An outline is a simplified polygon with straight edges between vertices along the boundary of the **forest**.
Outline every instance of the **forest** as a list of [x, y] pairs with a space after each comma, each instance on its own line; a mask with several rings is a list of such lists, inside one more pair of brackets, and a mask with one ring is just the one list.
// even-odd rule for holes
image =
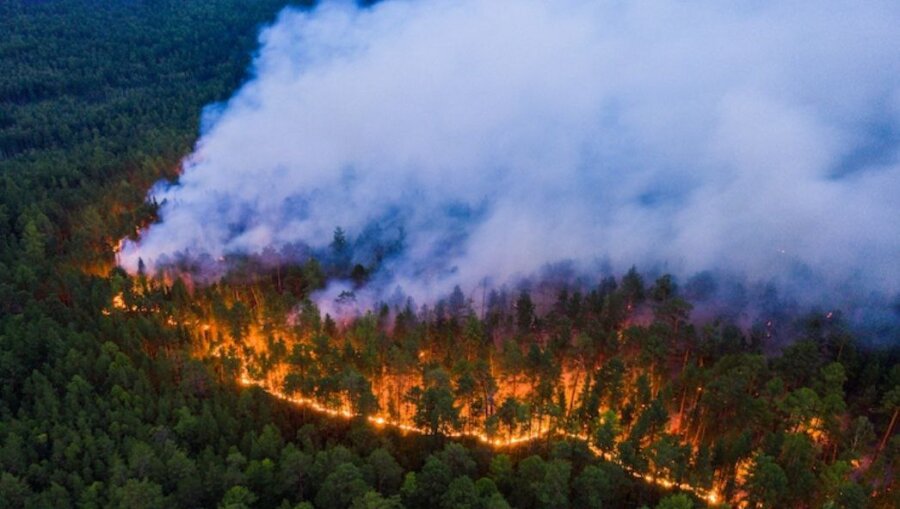
[[[416, 307], [410, 300], [381, 304], [371, 311], [334, 318], [321, 312], [308, 296], [330, 278], [359, 276], [372, 269], [339, 262], [347, 241], [339, 229], [332, 244], [333, 256], [286, 265], [255, 257], [235, 257], [225, 262], [231, 269], [214, 284], [193, 284], [189, 266], [172, 267], [154, 277], [114, 274], [115, 293], [107, 314], [161, 318], [180, 343], [156, 346], [165, 350], [188, 348], [211, 365], [222, 381], [239, 380], [320, 414], [368, 422], [377, 427], [430, 437], [472, 440], [504, 452], [567, 441], [627, 476], [666, 488], [678, 488], [708, 503], [726, 502], [751, 507], [858, 507], [893, 492], [897, 384], [900, 374], [895, 353], [869, 349], [854, 337], [837, 311], [813, 311], [797, 316], [779, 316], [744, 330], [726, 317], [692, 321], [690, 297], [702, 284], [695, 282], [682, 291], [670, 274], [649, 282], [634, 268], [620, 278], [605, 277], [587, 291], [547, 282], [538, 283], [535, 295], [556, 294], [553, 300], [533, 298], [529, 289], [479, 291], [480, 303], [457, 288], [433, 306]], [[509, 502], [515, 507], [532, 506], [514, 489]], [[340, 297], [352, 302], [352, 291]]]
[[[328, 316], [310, 298], [331, 279], [346, 278], [362, 285], [372, 267], [344, 266], [312, 257], [271, 262], [252, 256], [229, 259], [227, 274], [213, 284], [197, 284], [186, 270], [132, 276], [114, 266], [117, 243], [154, 220], [155, 205], [144, 200], [154, 181], [177, 178], [180, 160], [196, 141], [203, 106], [226, 99], [246, 75], [259, 29], [286, 4], [283, 0], [9, 0], [0, 5], [0, 289], [0, 507], [443, 508], [722, 507], [898, 507], [900, 350], [873, 347], [848, 327], [838, 311], [810, 310], [744, 328], [723, 317], [697, 320], [691, 314], [696, 297], [689, 285], [665, 274], [610, 274], [580, 286], [496, 288], [473, 297], [457, 290], [430, 307], [395, 301], [352, 316]], [[343, 243], [337, 234], [331, 248], [339, 255]]]

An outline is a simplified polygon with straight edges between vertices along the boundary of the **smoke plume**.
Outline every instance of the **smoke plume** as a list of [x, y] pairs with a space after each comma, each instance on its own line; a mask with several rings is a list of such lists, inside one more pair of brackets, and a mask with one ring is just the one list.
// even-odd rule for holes
[[900, 5], [895, 0], [754, 1], [749, 2], [574, 0], [435, 0], [426, 2], [386, 1], [367, 8], [331, 1], [308, 11], [287, 8], [261, 35], [250, 78], [228, 102], [207, 108], [201, 138], [176, 184], [161, 183], [151, 194], [160, 204], [160, 221], [122, 249], [121, 263], [133, 271], [141, 258], [151, 269], [177, 256], [220, 256], [299, 244], [325, 252], [337, 226], [346, 231], [350, 262], [377, 268], [372, 285], [388, 293], [398, 287], [425, 302], [458, 284], [469, 291], [487, 279], [500, 285], [564, 260], [581, 270], [625, 270], [633, 264], [687, 277], [703, 269], [738, 274], [749, 281], [774, 281], [819, 296], [852, 289], [862, 295], [896, 295], [900, 288]]

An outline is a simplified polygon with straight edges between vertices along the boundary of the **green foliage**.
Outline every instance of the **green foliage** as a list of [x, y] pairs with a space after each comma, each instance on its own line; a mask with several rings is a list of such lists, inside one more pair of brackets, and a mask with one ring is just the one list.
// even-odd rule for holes
[[367, 464], [371, 467], [372, 485], [379, 493], [395, 493], [399, 490], [403, 474], [403, 469], [386, 449], [382, 448], [373, 450], [367, 459]]
[[[111, 498], [111, 503], [113, 507], [143, 509], [163, 509], [169, 506], [164, 496], [160, 485], [151, 481], [145, 480], [128, 479], [122, 486], [116, 488], [113, 492]], [[226, 506], [230, 509], [239, 509], [240, 506]]]
[[386, 498], [376, 491], [368, 491], [361, 497], [357, 497], [353, 502], [349, 509], [403, 509], [399, 496], [394, 496]]
[[409, 399], [416, 407], [414, 422], [418, 427], [428, 430], [432, 435], [453, 430], [459, 425], [459, 410], [455, 405], [455, 398], [446, 372], [440, 369], [435, 369], [426, 374], [424, 390], [417, 386], [409, 393]]
[[315, 498], [315, 504], [317, 508], [326, 509], [346, 509], [358, 497], [362, 496], [371, 489], [364, 480], [358, 468], [350, 463], [343, 463], [325, 478]]
[[755, 459], [746, 485], [748, 492], [748, 501], [752, 507], [780, 507], [789, 490], [789, 479], [781, 467], [769, 456], [759, 454]]
[[224, 495], [218, 506], [219, 509], [250, 509], [258, 498], [254, 493], [245, 487], [241, 486], [233, 486]]
[[677, 494], [664, 498], [656, 507], [656, 509], [694, 509], [694, 502], [685, 494]]
[[594, 465], [588, 465], [575, 479], [573, 483], [573, 491], [574, 495], [573, 506], [588, 509], [600, 509], [604, 506], [604, 501], [612, 499], [610, 480], [606, 472]]
[[446, 491], [441, 498], [441, 509], [477, 509], [480, 505], [479, 497], [474, 482], [467, 476], [460, 476], [453, 480], [448, 486]]

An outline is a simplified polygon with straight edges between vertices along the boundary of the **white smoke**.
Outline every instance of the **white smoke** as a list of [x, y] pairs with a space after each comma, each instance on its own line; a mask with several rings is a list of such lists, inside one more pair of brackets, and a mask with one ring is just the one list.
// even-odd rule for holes
[[364, 10], [345, 3], [326, 3], [311, 11], [287, 9], [262, 34], [251, 80], [217, 111], [175, 185], [155, 189], [161, 220], [121, 252], [122, 265], [135, 271], [140, 257], [151, 269], [168, 255], [206, 253], [214, 257], [295, 243], [324, 248], [338, 225], [354, 240], [380, 227], [380, 237], [402, 239], [404, 249], [384, 264], [385, 289], [397, 286], [425, 301], [457, 284], [472, 289], [487, 277], [502, 282], [563, 259], [589, 266], [600, 260], [617, 269], [650, 264], [684, 276], [703, 269], [722, 269], [754, 279], [779, 279], [802, 268], [837, 289], [849, 282], [868, 291], [892, 293], [900, 291], [900, 4], [894, 0], [750, 1], [436, 0], [426, 2], [387, 1]]

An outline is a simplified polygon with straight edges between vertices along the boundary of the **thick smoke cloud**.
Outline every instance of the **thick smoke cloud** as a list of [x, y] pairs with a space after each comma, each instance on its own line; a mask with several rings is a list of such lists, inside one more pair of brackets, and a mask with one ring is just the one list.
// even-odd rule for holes
[[202, 137], [176, 185], [160, 185], [152, 194], [161, 204], [161, 220], [121, 252], [122, 265], [134, 271], [141, 257], [150, 268], [176, 254], [249, 252], [296, 243], [324, 249], [339, 225], [357, 245], [354, 262], [369, 263], [366, 241], [403, 247], [383, 263], [380, 286], [390, 292], [397, 284], [423, 302], [459, 284], [471, 290], [486, 278], [501, 283], [565, 259], [583, 268], [655, 267], [684, 276], [707, 269], [739, 273], [750, 280], [815, 281], [814, 295], [850, 287], [894, 296], [900, 289], [900, 5], [895, 0], [755, 1], [751, 2], [571, 0], [437, 0], [426, 2], [387, 1], [365, 10], [345, 3], [327, 3], [311, 11], [287, 9], [262, 34], [251, 78], [226, 104], [209, 108]]

